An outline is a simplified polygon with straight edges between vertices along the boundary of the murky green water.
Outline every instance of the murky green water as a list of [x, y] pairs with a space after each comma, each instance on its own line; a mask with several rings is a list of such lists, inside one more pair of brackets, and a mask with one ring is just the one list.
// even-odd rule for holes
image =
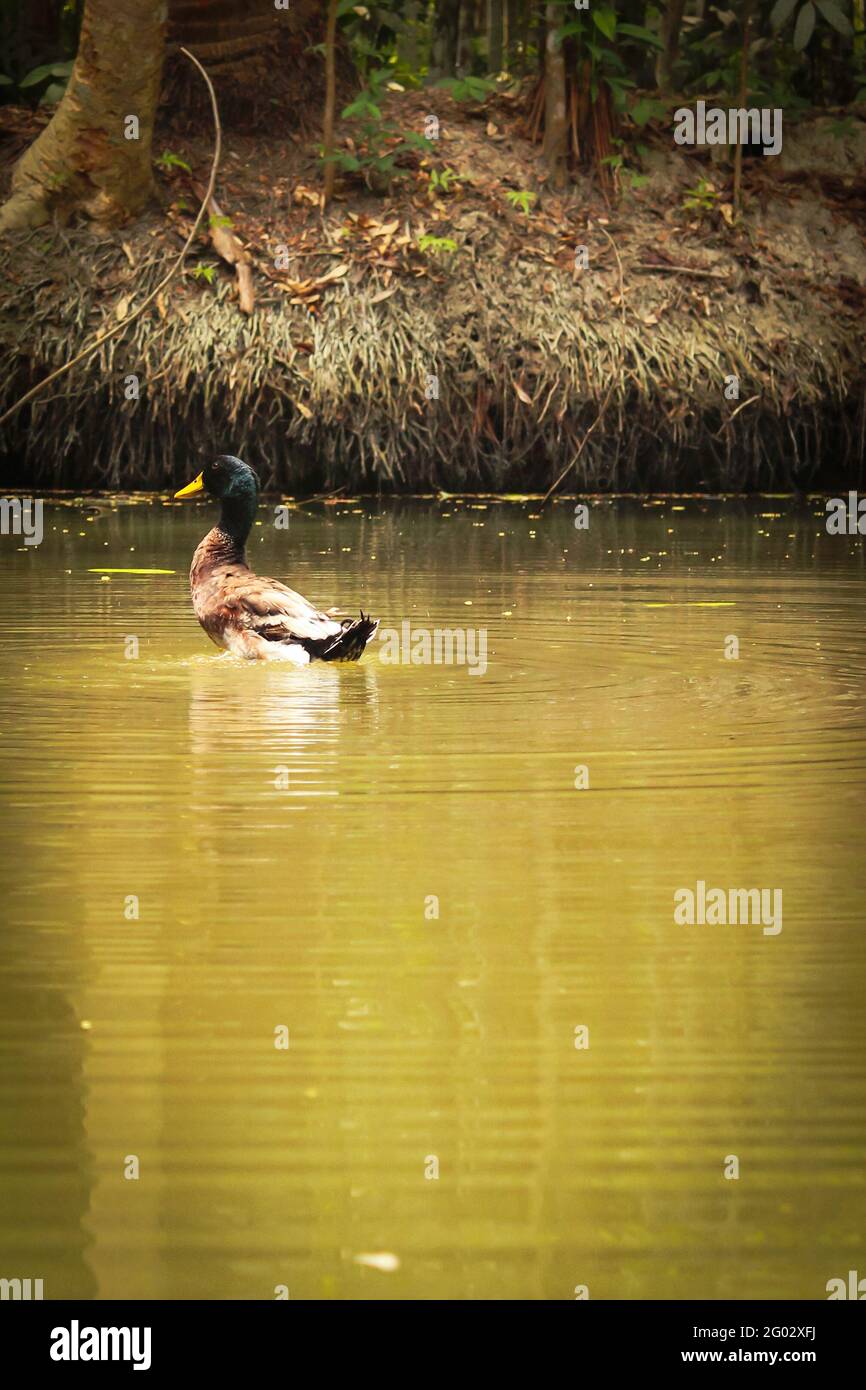
[[[3, 596], [0, 773], [5, 880], [0, 982], [0, 1277], [43, 1277], [46, 1297], [270, 1298], [284, 1284], [293, 1298], [571, 1298], [580, 1284], [595, 1298], [823, 1298], [827, 1279], [866, 1267], [864, 854], [866, 642], [862, 540], [825, 535], [822, 506], [763, 501], [599, 502], [580, 532], [567, 502], [535, 519], [537, 503], [317, 504], [276, 532], [263, 508], [252, 560], [321, 603], [369, 608], [389, 626], [487, 629], [487, 669], [382, 663], [377, 643], [358, 667], [248, 667], [216, 654], [192, 617], [185, 579], [190, 555], [213, 512], [161, 504], [50, 507], [40, 548], [0, 537]], [[674, 924], [673, 893], [697, 885], [783, 890], [783, 928]], [[174, 576], [99, 575], [96, 566], [176, 569]], [[739, 1180], [723, 1177], [729, 1155], [739, 1158]]]

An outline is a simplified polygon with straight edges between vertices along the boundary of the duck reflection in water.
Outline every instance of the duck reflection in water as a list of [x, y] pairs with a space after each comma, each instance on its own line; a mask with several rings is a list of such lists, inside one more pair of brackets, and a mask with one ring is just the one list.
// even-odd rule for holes
[[[367, 740], [379, 725], [379, 665], [316, 664], [303, 672], [283, 664], [249, 664], [229, 655], [194, 662], [191, 672], [189, 726], [193, 776], [192, 808], [197, 816], [214, 804], [215, 788], [220, 787], [228, 802], [242, 794], [246, 803], [257, 795], [272, 797], [275, 789], [297, 796], [337, 796], [346, 780], [345, 728], [351, 725], [353, 746], [360, 731]], [[250, 749], [255, 749], [261, 764], [261, 780], [250, 784]]]

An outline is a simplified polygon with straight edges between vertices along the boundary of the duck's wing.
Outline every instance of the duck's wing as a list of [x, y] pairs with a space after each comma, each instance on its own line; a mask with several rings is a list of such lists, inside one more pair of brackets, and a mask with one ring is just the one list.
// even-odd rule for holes
[[317, 644], [337, 636], [342, 631], [342, 625], [326, 614], [319, 611], [301, 595], [277, 581], [258, 577], [245, 576], [243, 582], [237, 584], [234, 593], [227, 592], [223, 600], [227, 607], [236, 605], [242, 625], [265, 640], [284, 643], [296, 642]]

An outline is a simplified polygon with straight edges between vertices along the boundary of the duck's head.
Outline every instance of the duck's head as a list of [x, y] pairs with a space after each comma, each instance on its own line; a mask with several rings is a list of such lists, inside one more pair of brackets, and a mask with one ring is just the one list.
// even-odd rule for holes
[[247, 464], [235, 456], [221, 455], [207, 465], [194, 480], [174, 494], [176, 500], [204, 491], [212, 497], [223, 500], [231, 499], [256, 500], [259, 486], [257, 476]]

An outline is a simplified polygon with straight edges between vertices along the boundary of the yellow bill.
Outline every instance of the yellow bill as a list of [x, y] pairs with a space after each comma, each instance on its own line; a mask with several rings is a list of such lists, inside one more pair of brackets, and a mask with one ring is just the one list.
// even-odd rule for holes
[[175, 500], [189, 496], [204, 490], [203, 475], [201, 472], [196, 478], [174, 494]]

